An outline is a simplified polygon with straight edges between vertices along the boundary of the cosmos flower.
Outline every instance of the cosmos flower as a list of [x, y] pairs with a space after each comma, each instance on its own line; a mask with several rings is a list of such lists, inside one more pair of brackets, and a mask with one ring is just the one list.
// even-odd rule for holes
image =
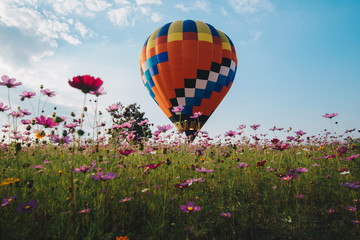
[[200, 169], [196, 168], [195, 170], [199, 172], [207, 173], [211, 173], [215, 170], [212, 169], [208, 170], [203, 167]]
[[13, 196], [8, 198], [3, 199], [2, 202], [1, 207], [11, 204], [14, 199], [16, 198], [16, 195]]
[[177, 113], [181, 112], [184, 108], [183, 106], [176, 106], [172, 108], [174, 109], [170, 110], [175, 113]]
[[222, 212], [220, 215], [224, 217], [229, 218], [231, 217], [231, 213], [229, 212]]
[[254, 124], [250, 126], [253, 130], [256, 130], [262, 125], [258, 124]]
[[243, 168], [248, 167], [251, 165], [244, 163], [246, 162], [241, 162], [240, 164], [236, 165], [236, 168]]
[[69, 136], [62, 136], [60, 139], [59, 137], [55, 135], [51, 135], [51, 141], [52, 139], [53, 143], [60, 144], [67, 144], [71, 142], [72, 142], [72, 141]]
[[117, 104], [113, 104], [107, 108], [105, 109], [109, 112], [114, 112], [120, 108], [121, 107], [120, 103], [119, 105]]
[[228, 130], [230, 131], [225, 132], [225, 137], [235, 137], [236, 135], [236, 131]]
[[41, 116], [36, 118], [36, 124], [42, 125], [46, 128], [51, 128], [60, 124], [57, 123], [55, 122], [54, 121], [51, 117], [46, 118], [45, 116]]
[[50, 89], [43, 89], [39, 91], [44, 95], [48, 96], [49, 97], [54, 97], [55, 95], [55, 91], [51, 91]]
[[301, 131], [303, 130], [299, 130], [294, 133], [298, 136], [301, 136], [306, 134], [306, 132]]
[[341, 183], [341, 185], [347, 188], [352, 189], [356, 189], [360, 187], [360, 182], [356, 182], [352, 183], [346, 182], [345, 184]]
[[297, 168], [295, 171], [298, 173], [303, 173], [308, 172], [308, 169], [306, 168]]
[[30, 212], [37, 208], [39, 204], [36, 200], [32, 200], [26, 203], [20, 204], [17, 209], [17, 211], [22, 212]]
[[131, 199], [132, 198], [125, 197], [124, 199], [120, 199], [119, 202], [123, 203], [124, 202], [130, 201]]
[[201, 207], [200, 209], [200, 206], [195, 206], [193, 202], [188, 202], [188, 204], [186, 205], [181, 205], [180, 208], [183, 212], [193, 212], [200, 211]]
[[34, 92], [23, 91], [21, 96], [21, 99], [22, 101], [26, 98], [30, 99], [37, 94]]
[[134, 150], [132, 149], [124, 149], [124, 150], [123, 152], [120, 148], [119, 153], [124, 156], [128, 156], [130, 154], [134, 152]]
[[358, 208], [351, 206], [349, 206], [345, 209], [352, 212], [355, 212], [357, 209]]
[[168, 125], [158, 126], [157, 125], [158, 131], [163, 132], [167, 132], [165, 131], [169, 130], [173, 128], [169, 123]]
[[338, 113], [331, 113], [333, 114], [326, 113], [326, 114], [322, 116], [325, 118], [333, 119], [331, 118], [338, 116]]
[[10, 79], [7, 75], [3, 75], [1, 79], [2, 79], [3, 82], [0, 82], [0, 85], [5, 86], [8, 88], [16, 88], [14, 87], [18, 86], [23, 84], [20, 82], [16, 82], [16, 79], [14, 78]]
[[4, 112], [10, 109], [11, 108], [5, 105], [3, 104], [5, 103], [0, 102], [0, 112]]
[[93, 179], [99, 181], [111, 180], [112, 179], [116, 177], [118, 175], [111, 172], [106, 173], [105, 176], [103, 172], [97, 172], [97, 174], [92, 176]]
[[104, 95], [107, 93], [105, 92], [103, 87], [100, 87], [98, 90], [94, 91], [90, 91], [89, 93], [96, 96], [97, 97], [103, 95]]
[[96, 91], [100, 88], [103, 83], [103, 81], [99, 78], [94, 78], [93, 76], [87, 75], [82, 75], [84, 76], [79, 76], [73, 77], [73, 78], [72, 82], [70, 79], [68, 82], [71, 87], [76, 88], [80, 90], [84, 93], [86, 94], [90, 92], [91, 91]]
[[148, 119], [146, 119], [144, 120], [137, 124], [140, 126], [146, 125], [148, 123]]
[[86, 208], [86, 209], [81, 210], [77, 213], [82, 214], [89, 212], [90, 210], [90, 208]]
[[96, 161], [93, 161], [89, 167], [88, 167], [85, 165], [80, 166], [80, 168], [76, 168], [72, 171], [75, 172], [84, 172], [82, 173], [86, 172], [90, 172], [93, 167], [96, 166]]
[[194, 119], [197, 118], [202, 115], [202, 112], [196, 112], [191, 116], [189, 117], [192, 118]]

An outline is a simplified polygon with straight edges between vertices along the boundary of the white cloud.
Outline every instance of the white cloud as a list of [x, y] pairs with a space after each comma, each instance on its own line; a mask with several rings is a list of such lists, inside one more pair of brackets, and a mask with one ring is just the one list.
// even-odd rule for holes
[[127, 5], [131, 3], [130, 2], [126, 0], [115, 0], [115, 3], [123, 5]]
[[151, 4], [161, 5], [162, 4], [161, 0], [136, 0], [136, 2], [138, 5]]
[[76, 22], [75, 24], [75, 28], [80, 34], [83, 38], [84, 38], [89, 31], [89, 29], [84, 26], [81, 22]]
[[63, 39], [69, 43], [74, 45], [78, 45], [81, 44], [81, 41], [78, 39], [64, 32], [61, 32], [60, 34]]
[[112, 5], [106, 1], [102, 0], [85, 0], [85, 4], [88, 9], [92, 11], [99, 12], [97, 11], [102, 11], [110, 7]]
[[202, 1], [202, 0], [200, 1], [196, 1], [189, 6], [185, 6], [184, 4], [176, 4], [175, 7], [180, 9], [181, 10], [185, 12], [201, 10], [208, 13], [210, 12], [210, 8], [208, 2], [206, 1]]
[[221, 6], [220, 11], [224, 16], [228, 16], [228, 13], [224, 7], [222, 7]]
[[195, 1], [194, 5], [196, 6], [193, 8], [198, 9], [199, 9], [205, 12], [210, 12], [209, 6], [207, 1]]
[[252, 38], [250, 40], [246, 41], [240, 41], [241, 45], [245, 46], [248, 45], [256, 44], [262, 35], [262, 31], [258, 30], [252, 30], [250, 33], [250, 34]]
[[153, 13], [151, 16], [151, 20], [155, 22], [159, 22], [163, 19], [162, 15], [161, 15], [158, 13]]
[[238, 12], [242, 14], [253, 14], [259, 12], [270, 12], [274, 10], [274, 8], [270, 0], [229, 0], [230, 5]]
[[80, 0], [54, 0], [54, 2], [52, 2], [52, 6], [53, 8], [58, 14], [65, 15], [73, 13], [81, 15], [80, 14], [82, 13], [84, 5]]
[[126, 26], [130, 25], [129, 19], [131, 14], [133, 10], [133, 8], [129, 6], [126, 6], [126, 7], [115, 9], [108, 11], [108, 16], [110, 20], [112, 23], [121, 27], [122, 26]]

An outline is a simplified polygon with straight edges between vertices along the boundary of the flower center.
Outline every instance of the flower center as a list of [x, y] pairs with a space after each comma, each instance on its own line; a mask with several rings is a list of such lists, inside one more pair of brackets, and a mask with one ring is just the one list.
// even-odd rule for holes
[[27, 210], [31, 208], [31, 206], [30, 205], [26, 205], [25, 208]]
[[193, 207], [188, 207], [187, 210], [189, 211], [193, 211]]

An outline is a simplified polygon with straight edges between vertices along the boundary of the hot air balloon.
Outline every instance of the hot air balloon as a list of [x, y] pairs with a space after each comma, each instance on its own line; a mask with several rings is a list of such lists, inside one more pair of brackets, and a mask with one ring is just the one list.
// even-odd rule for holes
[[[200, 130], [228, 92], [233, 82], [237, 68], [237, 58], [235, 49], [233, 44], [229, 37], [209, 24], [199, 21], [188, 20], [182, 21], [177, 21], [168, 23], [154, 31], [148, 38], [142, 48], [140, 55], [140, 71], [142, 80], [150, 95], [166, 115], [174, 124], [180, 132], [185, 132], [187, 136], [192, 135], [198, 130]], [[180, 111], [172, 111], [175, 109], [183, 109]]]

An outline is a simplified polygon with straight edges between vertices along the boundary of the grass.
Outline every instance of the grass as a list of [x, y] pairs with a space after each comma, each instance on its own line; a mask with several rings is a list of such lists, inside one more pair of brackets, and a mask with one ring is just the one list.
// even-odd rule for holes
[[[14, 145], [3, 145], [0, 152], [2, 173], [1, 177], [0, 196], [4, 199], [16, 195], [15, 199], [9, 204], [0, 208], [1, 239], [113, 239], [117, 236], [126, 236], [130, 239], [360, 239], [360, 225], [352, 221], [359, 220], [359, 189], [353, 189], [343, 186], [346, 182], [358, 184], [360, 173], [359, 156], [350, 160], [346, 159], [359, 153], [359, 141], [309, 141], [305, 143], [292, 143], [284, 150], [277, 150], [271, 142], [263, 139], [253, 144], [243, 139], [225, 144], [209, 143], [204, 137], [201, 142], [191, 144], [171, 142], [162, 143], [158, 141], [144, 143], [144, 151], [136, 144], [126, 146], [136, 151], [126, 157], [117, 151], [124, 146], [114, 146], [104, 143], [98, 147], [76, 143], [62, 146], [56, 146], [49, 143], [24, 146], [17, 150]], [[18, 212], [17, 207], [31, 200], [35, 200], [40, 204], [30, 212]], [[200, 211], [192, 212], [183, 212], [179, 207], [193, 201], [196, 206], [200, 206]], [[118, 174], [112, 179], [98, 181], [92, 177], [98, 172]], [[72, 172], [82, 165], [90, 166], [95, 160], [97, 165], [85, 172]], [[156, 168], [145, 170], [148, 164], [158, 164], [163, 163]], [[306, 168], [308, 172], [298, 173], [296, 168]], [[355, 211], [346, 210], [349, 206], [358, 207]], [[228, 218], [220, 215], [224, 212], [232, 215]], [[213, 172], [199, 172], [202, 167]], [[239, 168], [241, 162], [251, 166]], [[190, 184], [185, 184], [186, 180], [197, 179]], [[177, 184], [184, 184], [182, 188], [174, 187]], [[130, 201], [118, 202], [129, 197]], [[287, 175], [290, 180], [284, 180]], [[259, 163], [266, 160], [264, 164]]]

